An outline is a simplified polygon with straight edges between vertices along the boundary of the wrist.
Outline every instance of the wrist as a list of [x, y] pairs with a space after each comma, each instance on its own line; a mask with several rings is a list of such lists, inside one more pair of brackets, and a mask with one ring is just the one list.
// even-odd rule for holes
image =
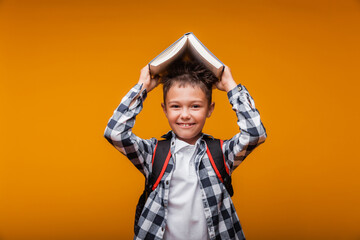
[[148, 88], [147, 84], [143, 81], [139, 80], [138, 84], [142, 86], [141, 89], [141, 91]]
[[228, 92], [235, 88], [236, 86], [237, 88], [237, 85], [233, 79], [232, 81], [231, 81], [228, 83], [224, 85], [225, 91]]

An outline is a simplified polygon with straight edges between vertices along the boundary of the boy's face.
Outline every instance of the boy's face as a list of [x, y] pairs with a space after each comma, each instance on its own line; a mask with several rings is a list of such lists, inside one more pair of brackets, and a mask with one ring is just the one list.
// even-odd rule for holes
[[194, 144], [200, 136], [207, 117], [210, 117], [214, 107], [214, 103], [209, 104], [205, 94], [201, 88], [197, 86], [192, 86], [189, 84], [180, 87], [178, 83], [175, 83], [169, 90], [166, 95], [165, 104], [162, 103], [163, 110], [169, 122], [171, 128], [180, 140], [182, 140], [190, 144]]

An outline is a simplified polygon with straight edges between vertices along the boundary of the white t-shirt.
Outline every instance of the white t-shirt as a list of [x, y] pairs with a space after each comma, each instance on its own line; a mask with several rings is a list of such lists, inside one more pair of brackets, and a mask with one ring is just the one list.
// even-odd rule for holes
[[206, 220], [202, 201], [202, 197], [194, 162], [195, 158], [195, 151], [199, 142], [198, 140], [195, 145], [191, 145], [176, 138], [174, 157], [174, 168], [170, 183], [168, 207], [168, 212], [166, 229], [164, 235], [164, 239], [169, 240], [204, 240], [209, 239], [208, 234]]

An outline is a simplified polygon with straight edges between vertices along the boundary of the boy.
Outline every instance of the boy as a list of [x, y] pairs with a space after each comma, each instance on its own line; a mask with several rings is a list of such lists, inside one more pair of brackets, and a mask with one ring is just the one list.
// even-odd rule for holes
[[[135, 239], [166, 239], [170, 240], [227, 239], [245, 239], [239, 220], [230, 196], [226, 189], [215, 173], [210, 163], [206, 150], [205, 138], [213, 138], [201, 132], [207, 118], [210, 117], [214, 109], [214, 104], [211, 100], [212, 86], [215, 85], [217, 89], [227, 92], [228, 97], [233, 109], [237, 113], [239, 127], [241, 131], [229, 140], [223, 140], [222, 150], [226, 160], [226, 164], [231, 173], [245, 158], [252, 150], [265, 141], [267, 135], [253, 100], [244, 86], [236, 84], [232, 77], [230, 70], [226, 65], [220, 81], [208, 70], [197, 64], [182, 64], [174, 66], [162, 80], [164, 96], [162, 107], [170, 125], [171, 129], [164, 137], [171, 140], [171, 157], [165, 172], [158, 186], [149, 196], [135, 229]], [[120, 104], [109, 121], [104, 134], [105, 138], [117, 149], [122, 153], [148, 178], [152, 169], [152, 156], [158, 139], [152, 138], [147, 140], [139, 138], [132, 131], [136, 116], [142, 109], [142, 104], [149, 92], [159, 84], [159, 79], [151, 77], [147, 65], [141, 71], [139, 81], [122, 100]]]

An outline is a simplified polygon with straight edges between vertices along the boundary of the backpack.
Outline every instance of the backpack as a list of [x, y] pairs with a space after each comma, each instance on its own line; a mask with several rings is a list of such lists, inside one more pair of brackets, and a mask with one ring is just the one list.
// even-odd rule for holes
[[[152, 172], [148, 179], [145, 183], [145, 188], [142, 194], [139, 199], [136, 209], [135, 218], [135, 234], [137, 231], [137, 224], [148, 197], [152, 191], [156, 189], [161, 180], [168, 165], [168, 163], [171, 157], [170, 146], [170, 138], [165, 140], [161, 140], [156, 144], [152, 158]], [[218, 139], [206, 138], [205, 139], [207, 147], [206, 151], [208, 155], [211, 164], [216, 174], [220, 181], [224, 184], [227, 191], [232, 198], [233, 195], [233, 188], [231, 182], [231, 177], [229, 174], [229, 170], [225, 162], [225, 157], [222, 151], [222, 145], [223, 141]]]

